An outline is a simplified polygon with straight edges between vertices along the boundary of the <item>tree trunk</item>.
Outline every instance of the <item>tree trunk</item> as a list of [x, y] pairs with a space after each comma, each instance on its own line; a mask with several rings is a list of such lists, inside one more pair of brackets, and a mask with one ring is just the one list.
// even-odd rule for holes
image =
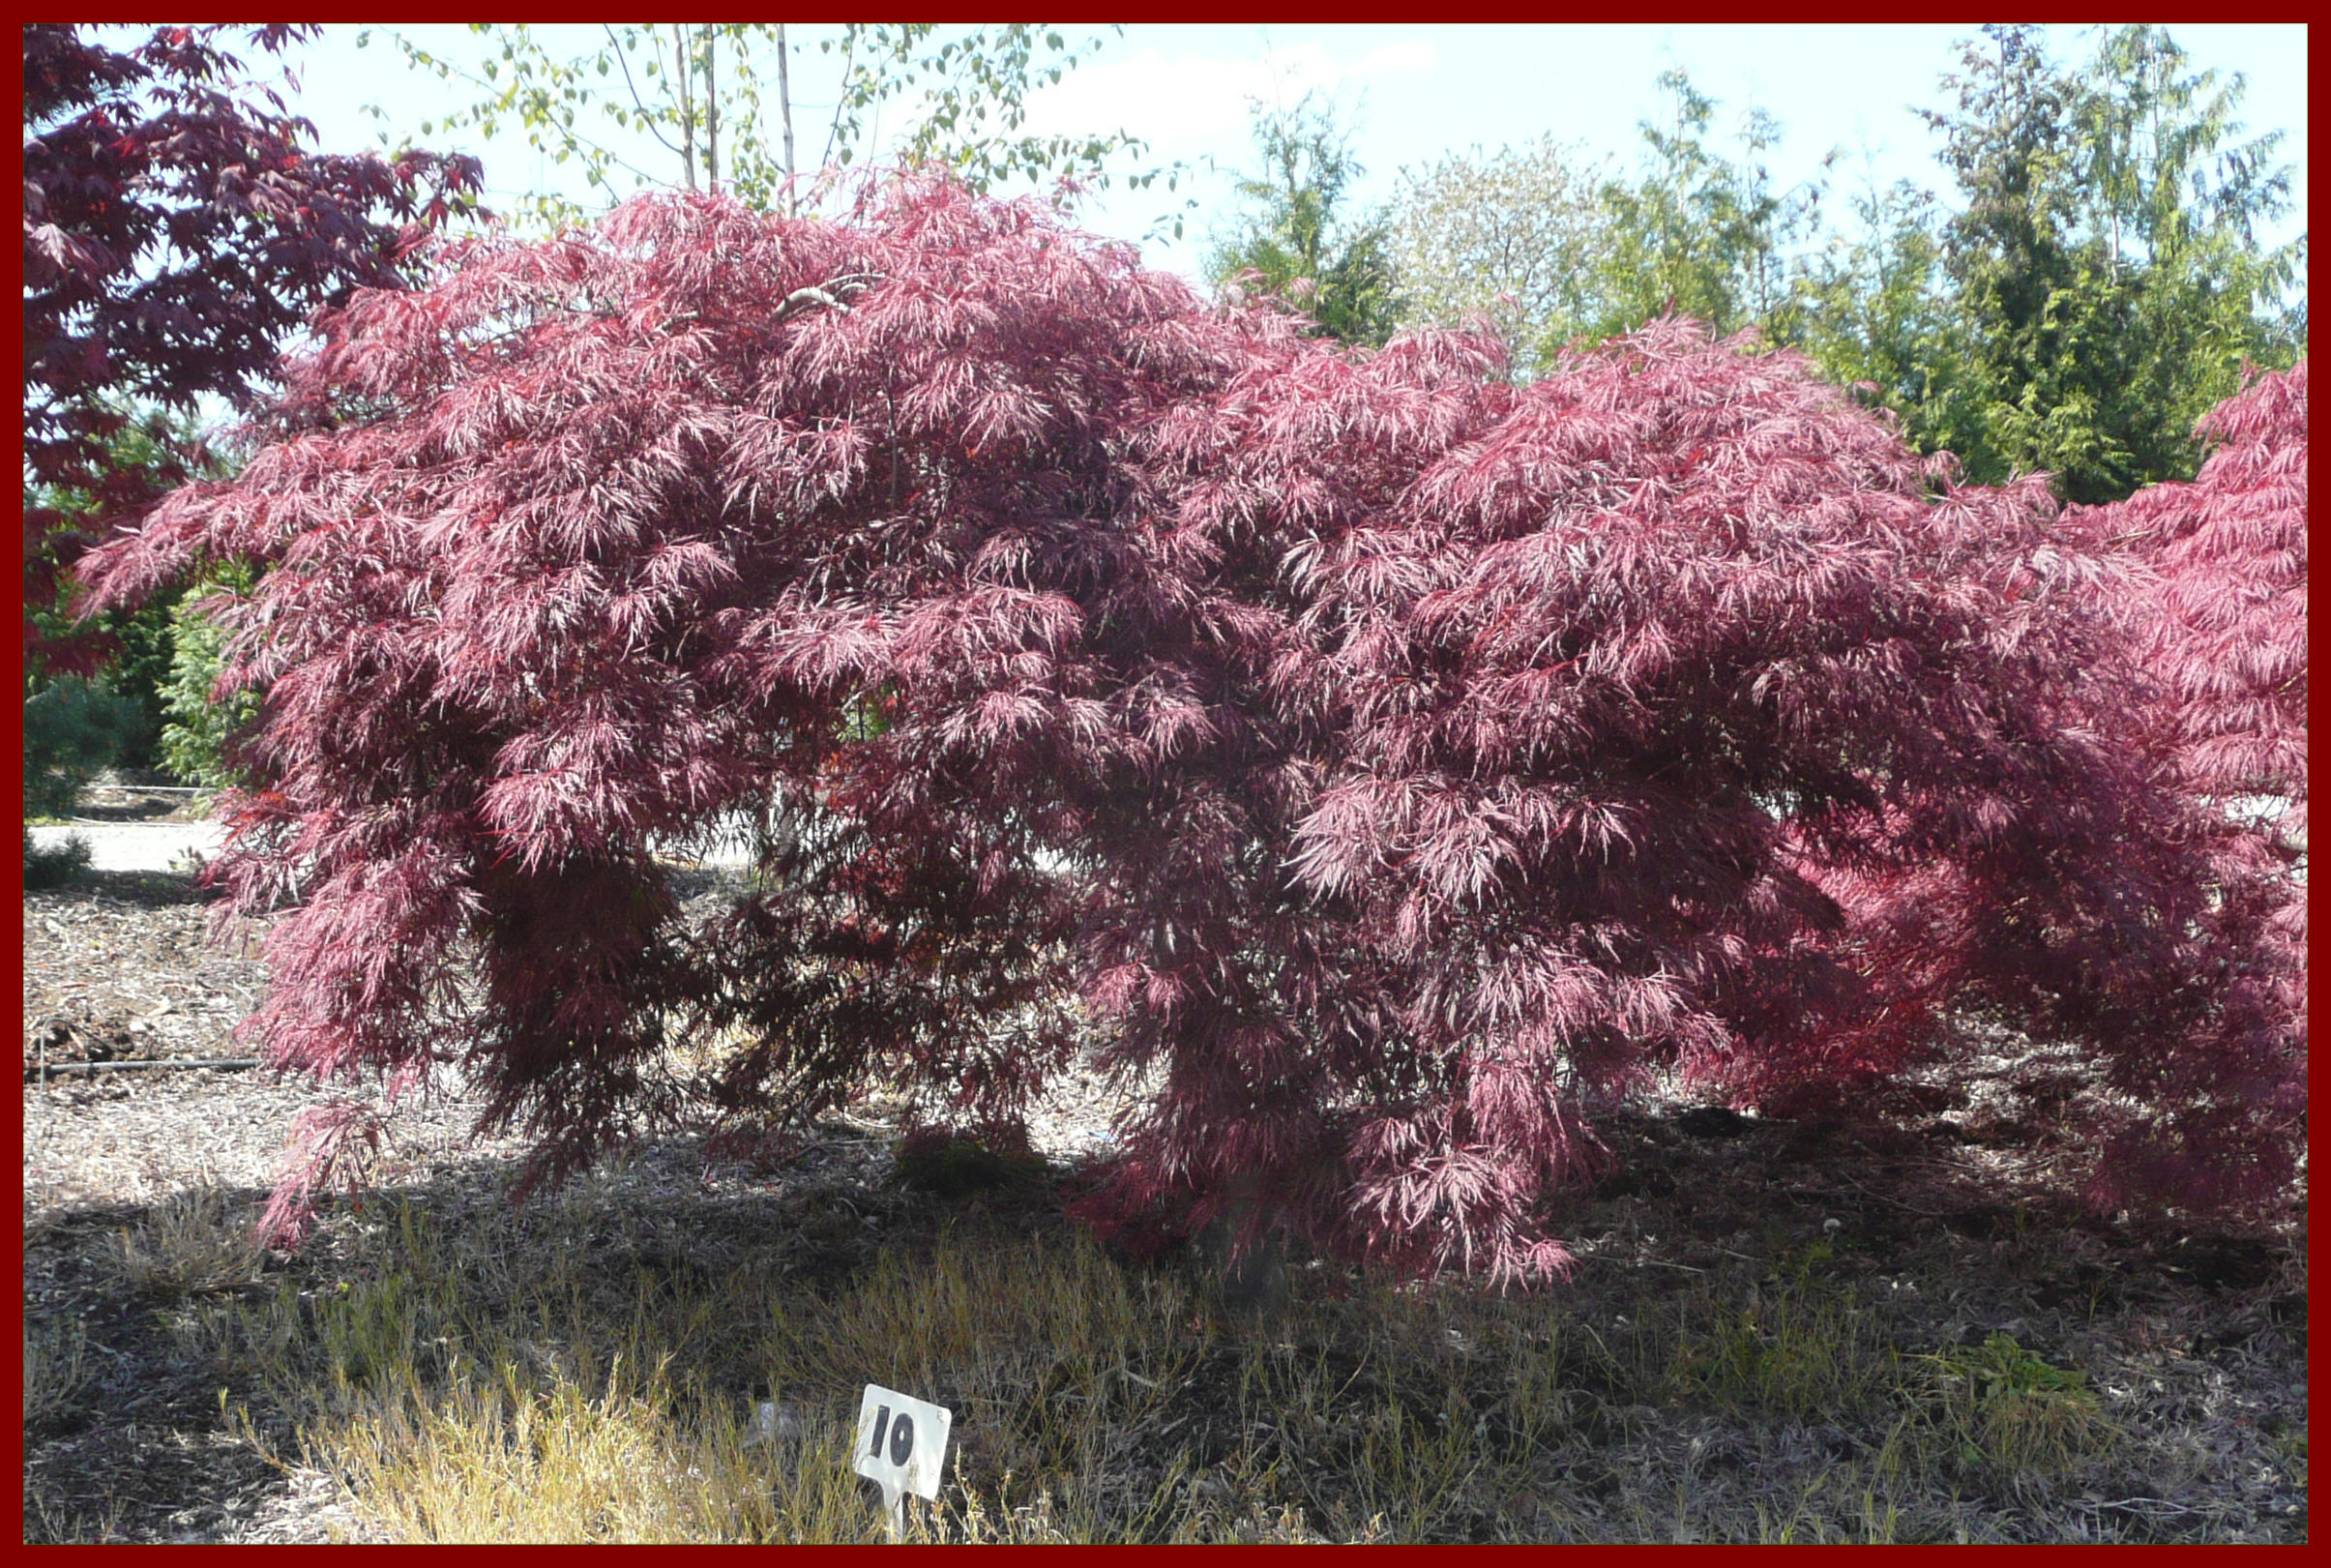
[[787, 211], [792, 214], [796, 205], [791, 184], [796, 173], [795, 141], [789, 96], [788, 49], [784, 23], [778, 23], [777, 38], [779, 52], [779, 90], [783, 150], [783, 165], [787, 183]]
[[717, 35], [716, 24], [704, 25], [705, 111], [707, 130], [706, 178], [708, 190], [717, 191], [719, 179], [718, 110], [716, 65]]
[[696, 189], [695, 168], [695, 117], [691, 84], [692, 78], [685, 24], [675, 24], [675, 86], [678, 96], [681, 119], [684, 176], [687, 189], [693, 192]]

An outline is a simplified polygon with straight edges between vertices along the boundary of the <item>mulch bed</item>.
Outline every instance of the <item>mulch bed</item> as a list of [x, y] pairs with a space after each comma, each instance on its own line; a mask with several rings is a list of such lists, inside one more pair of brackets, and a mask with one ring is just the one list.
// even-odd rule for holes
[[[2004, 1053], [1950, 1081], [1904, 1086], [1886, 1130], [1793, 1125], [1682, 1105], [1651, 1106], [1606, 1127], [1618, 1165], [1565, 1222], [1582, 1264], [1568, 1289], [1581, 1314], [1627, 1309], [1656, 1277], [1678, 1281], [1827, 1240], [1863, 1292], [1904, 1304], [1925, 1345], [1976, 1344], [2000, 1331], [2054, 1363], [2085, 1369], [2119, 1420], [2145, 1436], [2117, 1484], [2066, 1502], [2060, 1527], [2114, 1538], [2305, 1539], [2306, 1323], [2305, 1208], [2252, 1227], [2188, 1230], [2084, 1217], [2046, 1195], [2046, 1108], [2008, 1088]], [[154, 1310], [103, 1265], [103, 1253], [118, 1229], [173, 1195], [204, 1188], [255, 1214], [297, 1111], [333, 1091], [261, 1073], [200, 1069], [42, 1077], [42, 1068], [90, 1061], [241, 1059], [230, 1030], [263, 991], [260, 958], [208, 947], [205, 902], [188, 875], [96, 873], [67, 888], [24, 895], [26, 1310], [28, 1330], [77, 1320], [92, 1369], [72, 1408], [26, 1432], [27, 1535], [151, 1541], [273, 1542], [362, 1538], [340, 1492], [315, 1471], [272, 1463], [222, 1416], [219, 1384]], [[660, 1143], [624, 1176], [657, 1203], [751, 1201], [778, 1217], [821, 1193], [892, 1184], [886, 1129], [877, 1116], [836, 1127], [777, 1171], [709, 1161], [693, 1146]], [[476, 1104], [450, 1079], [437, 1096], [397, 1111], [377, 1180], [442, 1200], [494, 1196], [521, 1149], [515, 1140], [472, 1137]], [[1102, 1145], [1110, 1106], [1097, 1084], [1079, 1083], [1039, 1121], [1039, 1140], [1059, 1167]]]

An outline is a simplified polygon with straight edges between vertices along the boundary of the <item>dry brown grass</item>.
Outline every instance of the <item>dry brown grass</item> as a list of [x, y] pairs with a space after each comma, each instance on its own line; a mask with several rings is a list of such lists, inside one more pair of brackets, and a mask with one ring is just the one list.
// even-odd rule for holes
[[[1645, 1291], [1629, 1312], [1455, 1287], [1392, 1287], [1304, 1269], [1283, 1309], [1256, 1318], [1227, 1313], [1187, 1270], [1113, 1260], [1075, 1231], [989, 1219], [914, 1230], [840, 1274], [799, 1237], [865, 1232], [846, 1207], [803, 1217], [789, 1240], [713, 1228], [693, 1263], [666, 1229], [581, 1195], [529, 1215], [486, 1208], [451, 1217], [411, 1202], [342, 1227], [328, 1286], [295, 1279], [193, 1303], [180, 1329], [189, 1349], [251, 1391], [240, 1417], [254, 1439], [337, 1478], [369, 1537], [398, 1541], [785, 1542], [883, 1539], [881, 1509], [842, 1452], [865, 1382], [915, 1391], [957, 1412], [948, 1483], [936, 1506], [909, 1504], [908, 1535], [929, 1541], [1982, 1540], [2023, 1534], [2017, 1522], [2061, 1510], [2127, 1440], [2084, 1373], [2047, 1361], [2001, 1333], [1971, 1345], [1904, 1351], [1905, 1320], [1829, 1274], [1824, 1241], [1760, 1267]], [[186, 1204], [163, 1225], [184, 1257], [212, 1257], [182, 1233], [221, 1207]]]
[[114, 1234], [111, 1262], [124, 1284], [136, 1293], [172, 1297], [215, 1293], [253, 1281], [259, 1272], [261, 1256], [251, 1235], [251, 1214], [243, 1209], [230, 1210], [223, 1195], [212, 1187], [197, 1187], [170, 1194]]
[[[2046, 1051], [2002, 1034], [1955, 1078], [1906, 1085], [1856, 1132], [1756, 1121], [1703, 1136], [1661, 1102], [1611, 1120], [1620, 1169], [1558, 1221], [1586, 1261], [1569, 1286], [1508, 1299], [1459, 1285], [1402, 1288], [1291, 1257], [1276, 1306], [1231, 1310], [1212, 1285], [1204, 1251], [1141, 1265], [1100, 1252], [1064, 1224], [1047, 1181], [944, 1198], [902, 1192], [890, 1154], [904, 1108], [865, 1105], [778, 1164], [715, 1163], [682, 1144], [653, 1144], [548, 1202], [513, 1211], [498, 1198], [512, 1143], [471, 1135], [472, 1102], [407, 1106], [364, 1209], [340, 1208], [297, 1257], [253, 1255], [244, 1234], [306, 1088], [250, 1074], [26, 1085], [25, 1514], [27, 1541], [611, 1540], [798, 1541], [880, 1539], [881, 1510], [840, 1452], [861, 1387], [876, 1380], [950, 1406], [957, 1421], [942, 1497], [910, 1513], [910, 1533], [940, 1541], [2303, 1540], [2306, 1490], [2304, 1208], [2222, 1234], [2104, 1223], [2045, 1200], [2063, 1144], [2007, 1147], [1969, 1131], [2048, 1120], [2027, 1085]], [[111, 875], [25, 901], [27, 1026], [53, 1012], [102, 1035], [176, 999], [150, 1038], [162, 1053], [208, 1055], [264, 978], [254, 960], [207, 954], [185, 879]], [[1068, 1106], [1052, 1133], [1082, 1137], [1115, 1101]]]
[[36, 1322], [28, 1318], [23, 1325], [24, 1362], [23, 1392], [23, 1417], [27, 1427], [43, 1422], [68, 1407], [85, 1379], [85, 1332], [76, 1320]]
[[881, 1508], [842, 1453], [861, 1388], [873, 1380], [950, 1406], [957, 1418], [942, 1496], [908, 1508], [908, 1535], [936, 1542], [2296, 1540], [2305, 1535], [2304, 1224], [2244, 1237], [2137, 1231], [1912, 1179], [1937, 1167], [1921, 1142], [1867, 1148], [1764, 1125], [1701, 1139], [1656, 1115], [1631, 1122], [1623, 1172], [1564, 1221], [1586, 1261], [1569, 1286], [1505, 1298], [1460, 1283], [1404, 1287], [1290, 1257], [1280, 1293], [1233, 1306], [1202, 1248], [1143, 1264], [1106, 1253], [1063, 1221], [1047, 1176], [944, 1198], [904, 1189], [880, 1124], [826, 1127], [788, 1167], [714, 1166], [685, 1144], [654, 1144], [536, 1205], [509, 1207], [494, 1145], [475, 1154], [440, 1113], [361, 1208], [336, 1207], [313, 1244], [292, 1258], [251, 1251], [255, 1176], [209, 1177], [221, 1146], [186, 1130], [276, 1104], [267, 1085], [234, 1080], [195, 1095], [155, 1088], [85, 1105], [49, 1091], [41, 1158], [55, 1181], [26, 1193], [27, 1540], [846, 1542], [885, 1537]]

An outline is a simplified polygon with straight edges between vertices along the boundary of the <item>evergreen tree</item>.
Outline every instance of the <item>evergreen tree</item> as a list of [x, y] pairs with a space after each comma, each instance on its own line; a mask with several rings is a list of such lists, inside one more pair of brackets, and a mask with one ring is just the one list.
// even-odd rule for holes
[[2114, 500], [2152, 481], [2192, 476], [2199, 455], [2190, 432], [2200, 415], [2236, 390], [2245, 359], [2288, 364], [2304, 329], [2281, 297], [2297, 273], [2304, 247], [2262, 252], [2256, 227], [2287, 210], [2288, 174], [2272, 163], [2276, 135], [2244, 139], [2234, 114], [2243, 83], [2185, 72], [2185, 55], [2160, 28], [2130, 27], [2106, 36], [2085, 71], [2066, 71], [2051, 60], [2035, 28], [1995, 26], [1962, 49], [1961, 73], [1944, 79], [1958, 101], [1950, 110], [1927, 113], [1965, 205], [1940, 227], [1943, 263], [1952, 289], [1954, 356], [1964, 369], [1967, 394], [1934, 434], [1981, 481], [2039, 468], [2055, 474], [2067, 498], [2089, 503]]
[[1641, 126], [1645, 155], [1632, 174], [1601, 172], [1551, 143], [1447, 158], [1402, 182], [1392, 219], [1405, 325], [1456, 326], [1484, 316], [1510, 340], [1520, 374], [1541, 374], [1563, 344], [1603, 339], [1672, 310], [1726, 331], [1755, 325], [1769, 343], [1804, 348], [1838, 382], [1866, 386], [1922, 453], [1954, 452], [1969, 477], [1992, 483], [2019, 472], [2049, 471], [2066, 498], [2102, 503], [2157, 480], [2192, 478], [2199, 459], [2195, 422], [2239, 387], [2245, 362], [2287, 368], [2305, 350], [2304, 239], [2270, 249], [2259, 230], [2288, 211], [2290, 171], [2277, 160], [2279, 135], [2247, 136], [2236, 117], [2244, 83], [2195, 70], [2165, 30], [2136, 26], [2106, 32], [2078, 70], [2053, 64], [2033, 28], [1991, 28], [1943, 82], [1951, 106], [1929, 114], [1955, 190], [1940, 195], [1905, 182], [1852, 197], [1843, 229], [1822, 222], [1826, 181], [1780, 192], [1764, 162], [1781, 130], [1769, 116], [1751, 112], [1728, 149], [1712, 136], [1719, 106], [1677, 70], [1660, 77], [1663, 107]]
[[1638, 179], [1611, 181], [1603, 192], [1609, 231], [1599, 261], [1605, 277], [1605, 313], [1596, 336], [1624, 333], [1664, 312], [1692, 316], [1726, 334], [1754, 324], [1783, 341], [1795, 337], [1785, 253], [1817, 215], [1816, 191], [1778, 192], [1763, 159], [1782, 135], [1779, 123], [1762, 110], [1750, 110], [1741, 124], [1738, 158], [1726, 158], [1708, 144], [1717, 104], [1697, 90], [1682, 70], [1670, 70], [1657, 79], [1666, 101], [1664, 114], [1639, 125], [1648, 155]]
[[1213, 252], [1206, 274], [1218, 286], [1250, 270], [1260, 275], [1260, 289], [1284, 296], [1310, 315], [1326, 336], [1350, 343], [1380, 346], [1389, 337], [1401, 315], [1394, 290], [1390, 223], [1381, 215], [1354, 222], [1345, 213], [1347, 188], [1366, 171], [1350, 153], [1348, 132], [1338, 127], [1333, 110], [1309, 93], [1290, 109], [1254, 108], [1254, 130], [1262, 171], [1239, 180], [1238, 191], [1254, 206], [1244, 223]]

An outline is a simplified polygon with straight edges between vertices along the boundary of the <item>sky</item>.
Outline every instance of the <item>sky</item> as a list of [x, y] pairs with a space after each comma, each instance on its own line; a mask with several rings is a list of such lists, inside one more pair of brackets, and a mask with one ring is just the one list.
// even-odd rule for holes
[[[1679, 66], [1718, 106], [1716, 128], [1725, 142], [1752, 105], [1778, 118], [1785, 136], [1769, 166], [1783, 190], [1818, 178], [1824, 158], [1837, 153], [1828, 177], [1838, 196], [1903, 177], [1949, 192], [1917, 107], [1942, 105], [1940, 80], [1971, 28], [1953, 25], [1301, 25], [1127, 23], [1061, 82], [1031, 98], [1031, 132], [1130, 132], [1149, 142], [1148, 164], [1183, 163], [1189, 171], [1179, 192], [1113, 191], [1088, 196], [1077, 221], [1100, 233], [1140, 242], [1195, 195], [1184, 236], [1144, 242], [1148, 263], [1195, 276], [1212, 233], [1235, 212], [1232, 178], [1252, 162], [1251, 103], [1290, 104], [1312, 90], [1336, 104], [1366, 173], [1351, 192], [1362, 210], [1389, 198], [1403, 165], [1427, 166], [1446, 153], [1553, 137], [1632, 163], [1660, 72]], [[483, 157], [489, 192], [503, 195], [543, 184], [586, 196], [572, 169], [555, 168], [509, 130], [490, 142], [418, 127], [475, 96], [410, 71], [384, 38], [359, 49], [356, 26], [336, 24], [292, 55], [301, 78], [294, 106], [316, 124], [323, 148], [351, 151], [389, 135]], [[2304, 226], [2307, 146], [2307, 29], [2302, 25], [2175, 25], [2171, 31], [2198, 66], [2247, 77], [2241, 114], [2251, 132], [2284, 131], [2280, 156], [2294, 167], [2294, 215], [2271, 237], [2286, 240]], [[814, 44], [825, 29], [798, 27], [793, 88], [805, 162], [816, 154], [839, 72]], [[404, 29], [405, 35], [453, 60], [482, 61], [483, 44], [457, 25]], [[557, 53], [582, 52], [605, 41], [599, 28], [577, 24], [538, 30]], [[2085, 55], [2087, 30], [2056, 26], [2049, 39], [2059, 61]], [[1062, 28], [1075, 41], [1094, 30]]]

